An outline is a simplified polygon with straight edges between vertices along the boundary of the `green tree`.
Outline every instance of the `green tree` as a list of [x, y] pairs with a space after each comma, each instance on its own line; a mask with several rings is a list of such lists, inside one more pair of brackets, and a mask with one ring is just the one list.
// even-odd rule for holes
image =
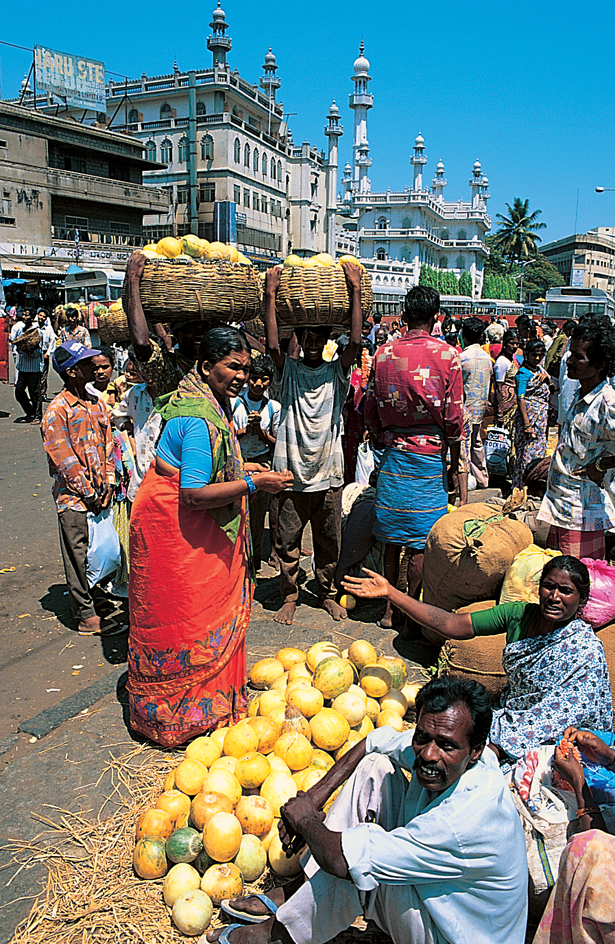
[[472, 279], [469, 273], [464, 270], [461, 274], [459, 281], [459, 294], [462, 295], [472, 297], [473, 295], [473, 288]]
[[510, 263], [505, 259], [500, 250], [494, 243], [496, 239], [496, 234], [487, 235], [485, 242], [490, 252], [489, 258], [485, 261], [484, 272], [489, 274], [504, 275], [509, 273], [510, 269]]
[[536, 243], [542, 241], [536, 231], [546, 227], [545, 223], [537, 220], [542, 211], [536, 210], [530, 213], [529, 200], [524, 201], [516, 196], [512, 207], [507, 203], [508, 217], [497, 214], [496, 219], [500, 222], [500, 227], [493, 240], [493, 246], [501, 252], [503, 256], [511, 262], [519, 262], [530, 258], [536, 254], [537, 250]]
[[524, 294], [540, 295], [544, 296], [549, 289], [565, 284], [565, 280], [558, 271], [545, 256], [538, 251], [535, 258], [530, 264], [525, 267], [523, 286]]

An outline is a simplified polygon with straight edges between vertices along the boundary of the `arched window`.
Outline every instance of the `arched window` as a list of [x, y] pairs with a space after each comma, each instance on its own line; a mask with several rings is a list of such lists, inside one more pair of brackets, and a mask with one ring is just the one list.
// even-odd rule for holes
[[446, 256], [442, 255], [439, 259], [439, 264], [438, 264], [440, 269], [447, 269], [448, 267], [448, 261]]
[[259, 156], [258, 149], [254, 147], [253, 156], [253, 169], [256, 173], [257, 172], [259, 168]]
[[262, 172], [263, 176], [267, 176], [267, 157], [265, 153], [263, 153], [262, 158]]
[[178, 159], [180, 163], [187, 163], [189, 155], [189, 144], [187, 136], [182, 136], [179, 141], [178, 146]]
[[241, 155], [241, 148], [239, 138], [236, 138], [234, 144], [234, 159], [236, 163], [240, 163]]
[[196, 111], [197, 116], [201, 116], [206, 115], [206, 106], [204, 102], [197, 102]]
[[166, 120], [172, 118], [172, 110], [170, 104], [164, 102], [160, 109], [160, 120]]
[[386, 260], [386, 250], [383, 248], [379, 248], [376, 252], [376, 259], [380, 261], [382, 261]]
[[277, 179], [276, 178], [276, 164], [274, 159], [272, 156], [270, 163], [270, 175], [273, 180]]
[[440, 238], [443, 240], [448, 240], [450, 239], [449, 232], [447, 228], [442, 228], [440, 231]]
[[248, 143], [246, 143], [244, 147], [244, 166], [249, 167], [250, 163], [250, 148]]
[[282, 181], [282, 166], [281, 161], [278, 161], [277, 166], [277, 179], [280, 184]]
[[201, 159], [204, 161], [209, 160], [213, 160], [214, 154], [214, 142], [211, 135], [207, 134], [201, 138]]
[[138, 123], [139, 119], [139, 115], [137, 109], [131, 109], [128, 113], [128, 124]]
[[405, 217], [404, 217], [401, 223], [402, 228], [406, 229], [410, 229], [412, 224], [411, 223], [411, 219], [407, 216]]
[[466, 261], [464, 256], [460, 254], [457, 258], [456, 261], [456, 268], [461, 270], [465, 270], [466, 268]]
[[412, 257], [410, 248], [408, 246], [404, 246], [401, 251], [400, 256], [401, 260], [404, 261], [409, 262]]
[[166, 138], [161, 142], [161, 162], [166, 163], [171, 163], [173, 158], [172, 157], [172, 143], [170, 139]]
[[460, 240], [467, 240], [468, 236], [466, 231], [464, 228], [460, 228], [457, 234], [457, 239]]
[[380, 217], [376, 222], [376, 228], [380, 230], [384, 230], [388, 228], [389, 222], [386, 217]]
[[155, 161], [156, 159], [156, 145], [153, 140], [149, 140], [146, 144], [146, 155], [148, 160]]

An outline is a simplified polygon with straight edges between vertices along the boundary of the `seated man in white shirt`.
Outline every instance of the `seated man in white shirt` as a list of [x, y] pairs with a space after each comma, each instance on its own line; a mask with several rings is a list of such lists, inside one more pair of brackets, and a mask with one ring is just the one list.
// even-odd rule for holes
[[[416, 699], [417, 723], [416, 730], [397, 733], [386, 727], [375, 730], [349, 751], [306, 793], [301, 792], [283, 806], [280, 834], [284, 847], [291, 852], [306, 841], [310, 854], [303, 860], [304, 874], [295, 884], [273, 889], [264, 903], [261, 896], [245, 896], [222, 905], [242, 920], [263, 922], [254, 927], [210, 931], [206, 940], [232, 944], [323, 944], [350, 926], [359, 915], [372, 920], [397, 944], [522, 944], [525, 938], [527, 913], [527, 862], [522, 825], [494, 753], [486, 745], [492, 716], [490, 696], [482, 686], [469, 680], [436, 678], [421, 689]], [[325, 819], [320, 811], [333, 791], [347, 780]], [[404, 773], [412, 771], [410, 784]]]

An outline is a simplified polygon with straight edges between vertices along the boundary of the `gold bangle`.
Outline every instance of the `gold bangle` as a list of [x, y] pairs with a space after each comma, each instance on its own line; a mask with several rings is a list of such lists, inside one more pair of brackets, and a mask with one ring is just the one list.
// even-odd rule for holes
[[576, 819], [580, 819], [583, 815], [590, 814], [599, 814], [601, 811], [599, 807], [583, 807], [577, 811]]

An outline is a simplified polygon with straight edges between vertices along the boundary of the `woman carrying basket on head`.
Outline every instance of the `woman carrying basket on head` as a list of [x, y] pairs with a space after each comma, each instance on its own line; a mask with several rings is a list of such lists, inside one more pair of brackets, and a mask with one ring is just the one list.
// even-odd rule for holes
[[137, 494], [131, 517], [129, 593], [131, 618], [128, 685], [131, 727], [161, 744], [172, 747], [205, 732], [241, 719], [247, 702], [245, 632], [249, 621], [253, 591], [249, 563], [248, 497], [258, 489], [275, 494], [293, 484], [290, 472], [267, 472], [243, 463], [231, 419], [229, 397], [238, 395], [250, 372], [250, 354], [245, 338], [236, 330], [220, 326], [207, 333], [201, 345], [196, 367], [182, 379], [177, 390], [156, 403], [165, 424], [157, 449], [157, 456]]

